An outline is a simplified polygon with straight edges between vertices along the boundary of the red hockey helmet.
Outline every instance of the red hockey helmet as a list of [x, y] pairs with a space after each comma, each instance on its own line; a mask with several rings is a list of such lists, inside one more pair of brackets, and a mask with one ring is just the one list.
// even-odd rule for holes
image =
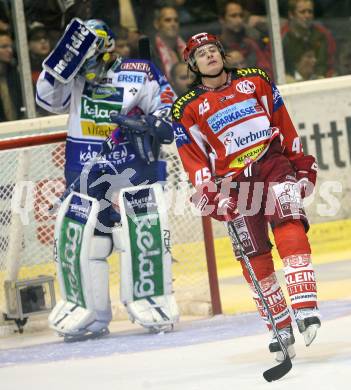
[[183, 53], [184, 61], [190, 65], [191, 67], [195, 65], [195, 61], [193, 56], [196, 49], [204, 45], [212, 43], [217, 46], [223, 58], [225, 56], [224, 49], [221, 43], [215, 35], [204, 32], [192, 36], [189, 39]]

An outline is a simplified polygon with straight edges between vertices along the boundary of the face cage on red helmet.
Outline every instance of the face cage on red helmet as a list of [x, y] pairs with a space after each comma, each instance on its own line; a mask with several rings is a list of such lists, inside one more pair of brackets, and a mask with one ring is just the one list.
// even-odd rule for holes
[[215, 44], [220, 52], [223, 58], [225, 58], [224, 48], [220, 42], [215, 35], [206, 33], [200, 33], [193, 36], [188, 40], [187, 45], [183, 54], [184, 60], [192, 69], [196, 64], [194, 56], [196, 49], [207, 44]]

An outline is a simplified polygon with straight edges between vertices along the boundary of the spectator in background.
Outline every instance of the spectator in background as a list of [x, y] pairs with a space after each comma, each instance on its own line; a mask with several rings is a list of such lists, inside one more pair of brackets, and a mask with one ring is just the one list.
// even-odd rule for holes
[[11, 15], [9, 7], [9, 5], [2, 1], [0, 1], [0, 31], [9, 32], [11, 31]]
[[166, 6], [155, 10], [154, 25], [156, 32], [154, 43], [155, 57], [155, 62], [161, 69], [168, 79], [170, 79], [170, 73], [173, 65], [174, 65], [183, 59], [183, 52], [185, 48], [185, 43], [179, 35], [179, 22], [177, 10], [173, 7]]
[[226, 52], [226, 58], [225, 56], [226, 61], [226, 65], [229, 69], [236, 68], [244, 68], [248, 66], [246, 62], [244, 57], [240, 51], [236, 50], [230, 50]]
[[0, 31], [7, 32], [11, 31], [10, 30], [10, 25], [5, 18], [3, 18], [0, 14]]
[[314, 48], [313, 46], [307, 46], [305, 51], [299, 53], [299, 57], [296, 60], [292, 73], [288, 73], [286, 76], [286, 83], [290, 83], [294, 82], [312, 80], [319, 78], [321, 77], [316, 74], [316, 66], [317, 60]]
[[30, 59], [32, 78], [33, 84], [35, 87], [38, 77], [42, 70], [42, 64], [43, 60], [47, 57], [51, 49], [48, 34], [46, 29], [43, 24], [38, 22], [34, 22], [28, 29], [28, 42]]
[[131, 47], [128, 40], [129, 38], [129, 33], [127, 28], [123, 27], [119, 27], [116, 31], [115, 36], [116, 36], [115, 41], [114, 54], [123, 58], [130, 58], [131, 54]]
[[92, 17], [96, 19], [100, 19], [106, 22], [115, 33], [119, 26], [125, 28], [128, 32], [128, 44], [130, 48], [130, 58], [136, 58], [139, 56], [138, 49], [138, 41], [142, 34], [151, 35], [153, 28], [153, 10], [159, 2], [158, 0], [92, 0]]
[[0, 31], [0, 122], [21, 119], [21, 111], [22, 103], [20, 82], [15, 60], [14, 58], [13, 41], [11, 36], [8, 32]]
[[96, 19], [102, 19], [110, 26], [113, 31], [119, 26], [125, 27], [130, 32], [147, 32], [144, 30], [151, 30], [152, 28], [153, 17], [152, 12], [148, 12], [149, 10], [153, 10], [155, 6], [155, 0], [92, 0], [92, 17]]
[[[163, 1], [163, 5], [167, 4], [168, 6], [172, 6], [176, 8], [178, 12], [179, 17], [179, 21], [181, 26], [185, 25], [196, 24], [194, 25], [205, 24], [208, 26], [211, 22], [216, 21], [217, 17], [217, 6], [216, 1], [190, 0], [168, 0], [167, 2]], [[158, 2], [162, 3], [162, 0]]]
[[271, 59], [271, 53], [269, 33], [267, 14], [266, 9], [265, 2], [261, 0], [245, 0], [245, 8], [248, 13], [247, 22], [247, 26], [254, 29], [258, 35], [255, 39], [261, 49], [267, 52], [267, 54]]
[[245, 25], [244, 18], [244, 9], [238, 0], [227, 0], [221, 5], [219, 12], [219, 20], [221, 27], [221, 32], [220, 39], [226, 51], [235, 50], [239, 51], [243, 56], [248, 66], [255, 67], [259, 67], [265, 70], [270, 75], [272, 75], [272, 69], [269, 56], [266, 52], [259, 47], [259, 45], [253, 36], [259, 37], [259, 35], [251, 28]]
[[[63, 30], [73, 17], [78, 17], [84, 20], [89, 19], [91, 15], [91, 4], [93, 0], [23, 0], [26, 18], [28, 25], [30, 25], [35, 21], [43, 23], [47, 30], [51, 46], [54, 47], [62, 34]], [[105, 14], [110, 11], [104, 10]]]
[[345, 42], [340, 46], [338, 54], [337, 74], [338, 76], [345, 75], [351, 75], [351, 46], [349, 42]]
[[336, 50], [336, 44], [331, 32], [322, 25], [314, 21], [314, 4], [313, 0], [289, 0], [289, 21], [282, 29], [282, 36], [284, 55], [287, 72], [293, 74], [295, 65], [308, 46], [313, 46], [316, 57], [315, 73], [320, 77], [331, 77], [335, 72], [335, 66], [334, 61]]
[[178, 62], [172, 66], [170, 73], [170, 81], [175, 92], [179, 96], [185, 93], [189, 89], [191, 85], [195, 80], [195, 75], [191, 72], [189, 72], [187, 64], [183, 62]]
[[[51, 49], [50, 44], [48, 33], [45, 27], [42, 23], [38, 22], [34, 22], [29, 26], [28, 31], [28, 43], [30, 60], [32, 80], [34, 89], [34, 95], [36, 90], [36, 84], [39, 76], [42, 70], [42, 63], [49, 53]], [[51, 115], [47, 111], [36, 105], [36, 116], [44, 116]]]
[[[116, 34], [119, 46], [115, 51], [118, 51], [122, 53], [121, 56], [125, 58], [132, 56], [133, 57], [138, 57], [138, 42], [141, 35], [139, 30], [138, 19], [137, 14], [141, 12], [145, 9], [145, 4], [143, 4], [143, 1], [129, 0], [119, 0], [118, 2], [114, 1], [119, 5], [116, 10], [112, 9], [112, 13], [116, 13], [118, 18], [117, 25], [121, 26], [120, 29], [120, 35]], [[105, 8], [101, 8], [104, 13], [102, 19], [105, 20], [106, 15]], [[115, 8], [115, 3], [111, 6]], [[126, 37], [125, 32], [128, 32]]]

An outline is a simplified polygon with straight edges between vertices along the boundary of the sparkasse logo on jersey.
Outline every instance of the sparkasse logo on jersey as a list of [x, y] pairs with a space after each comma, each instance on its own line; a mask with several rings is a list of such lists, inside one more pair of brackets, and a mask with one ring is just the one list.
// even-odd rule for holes
[[263, 111], [263, 109], [258, 104], [256, 99], [252, 98], [232, 105], [225, 108], [217, 112], [213, 115], [208, 118], [207, 121], [209, 126], [214, 133], [220, 132], [223, 128], [229, 124], [233, 124], [240, 120], [244, 118], [249, 117]]

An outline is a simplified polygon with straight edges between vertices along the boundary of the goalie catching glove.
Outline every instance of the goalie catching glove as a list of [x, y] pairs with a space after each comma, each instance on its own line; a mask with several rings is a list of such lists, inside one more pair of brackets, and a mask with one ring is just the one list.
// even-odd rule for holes
[[312, 193], [316, 182], [318, 166], [316, 161], [314, 157], [310, 155], [304, 155], [292, 161], [291, 161], [294, 169], [296, 173], [296, 178], [301, 188], [301, 194], [302, 198], [309, 197]]
[[[158, 160], [161, 144], [171, 144], [174, 138], [172, 126], [165, 121], [151, 114], [147, 115], [130, 117], [130, 116], [118, 114], [111, 114], [111, 121], [117, 124], [119, 126], [111, 133], [110, 140], [113, 142], [105, 142], [104, 144], [106, 149], [102, 152], [110, 152], [112, 149], [112, 145], [120, 143], [124, 136], [134, 147], [136, 152], [142, 160], [146, 161], [148, 164]], [[110, 146], [111, 150], [107, 150]]]

